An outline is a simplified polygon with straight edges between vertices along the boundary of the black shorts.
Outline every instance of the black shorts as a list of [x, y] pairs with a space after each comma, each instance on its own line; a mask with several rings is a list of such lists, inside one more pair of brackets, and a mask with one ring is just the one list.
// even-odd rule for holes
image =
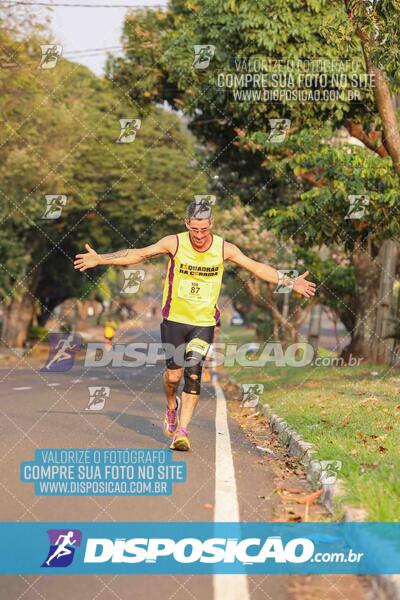
[[[185, 366], [185, 361], [190, 360], [193, 365], [193, 360], [202, 363], [208, 351], [209, 345], [212, 343], [214, 335], [214, 326], [198, 326], [180, 323], [164, 319], [160, 325], [162, 342], [166, 347], [166, 364], [168, 369], [178, 369]], [[172, 356], [172, 347], [177, 350]], [[170, 347], [168, 351], [168, 344]]]

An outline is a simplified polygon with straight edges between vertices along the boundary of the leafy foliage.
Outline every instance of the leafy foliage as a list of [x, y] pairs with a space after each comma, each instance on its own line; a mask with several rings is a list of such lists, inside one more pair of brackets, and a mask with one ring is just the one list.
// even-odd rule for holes
[[[176, 115], [155, 107], [143, 121], [132, 144], [116, 144], [120, 131], [120, 119], [138, 118], [138, 112], [122, 90], [105, 79], [99, 79], [86, 68], [60, 58], [55, 68], [46, 70], [38, 69], [41, 53], [40, 44], [49, 43], [48, 33], [35, 23], [25, 24], [23, 32], [5, 15], [0, 35], [5, 56], [9, 56], [14, 66], [0, 70], [0, 108], [4, 122], [0, 135], [0, 217], [2, 224], [0, 243], [2, 262], [0, 270], [0, 290], [4, 306], [27, 295], [42, 312], [42, 323], [54, 307], [68, 297], [95, 297], [101, 272], [81, 274], [73, 270], [73, 257], [89, 241], [100, 253], [123, 247], [146, 246], [180, 224], [187, 204], [196, 193], [204, 193], [207, 183], [206, 178], [193, 171], [192, 164], [198, 153], [193, 139]], [[58, 219], [43, 219], [47, 194], [66, 195], [67, 201]]]

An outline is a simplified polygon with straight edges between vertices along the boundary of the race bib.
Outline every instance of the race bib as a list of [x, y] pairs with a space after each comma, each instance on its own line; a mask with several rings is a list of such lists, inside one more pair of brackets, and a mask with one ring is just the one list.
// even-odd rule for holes
[[201, 282], [181, 279], [179, 284], [178, 297], [187, 300], [202, 302], [206, 302], [210, 300], [212, 282]]

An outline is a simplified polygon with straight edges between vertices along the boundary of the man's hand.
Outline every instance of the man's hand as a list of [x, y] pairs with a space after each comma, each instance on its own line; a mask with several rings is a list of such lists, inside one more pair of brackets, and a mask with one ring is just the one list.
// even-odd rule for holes
[[93, 268], [101, 264], [101, 260], [99, 255], [88, 245], [90, 244], [85, 244], [85, 247], [88, 252], [84, 254], [77, 254], [75, 258], [74, 264], [74, 268], [80, 271], [85, 271], [86, 269]]
[[308, 281], [304, 278], [310, 273], [307, 270], [305, 273], [292, 280], [293, 282], [293, 290], [298, 293], [308, 298], [315, 296], [316, 284]]

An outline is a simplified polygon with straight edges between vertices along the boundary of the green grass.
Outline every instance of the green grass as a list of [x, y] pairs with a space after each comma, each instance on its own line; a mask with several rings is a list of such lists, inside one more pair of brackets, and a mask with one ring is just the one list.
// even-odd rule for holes
[[256, 340], [255, 331], [256, 330], [241, 326], [237, 326], [225, 325], [224, 323], [218, 335], [218, 342], [233, 343], [244, 343], [254, 341]]
[[[264, 390], [261, 401], [269, 404], [275, 413], [286, 420], [305, 440], [315, 445], [318, 459], [343, 461], [339, 477], [345, 481], [346, 495], [343, 499], [348, 504], [365, 507], [368, 511], [368, 521], [400, 521], [400, 452], [399, 448], [400, 432], [400, 379], [398, 371], [385, 366], [362, 364], [356, 367], [283, 367], [269, 366], [258, 368], [236, 366], [225, 370], [239, 383], [264, 383]], [[245, 341], [246, 330], [242, 329], [242, 339], [229, 341]], [[378, 372], [378, 376], [371, 375], [372, 370]]]

